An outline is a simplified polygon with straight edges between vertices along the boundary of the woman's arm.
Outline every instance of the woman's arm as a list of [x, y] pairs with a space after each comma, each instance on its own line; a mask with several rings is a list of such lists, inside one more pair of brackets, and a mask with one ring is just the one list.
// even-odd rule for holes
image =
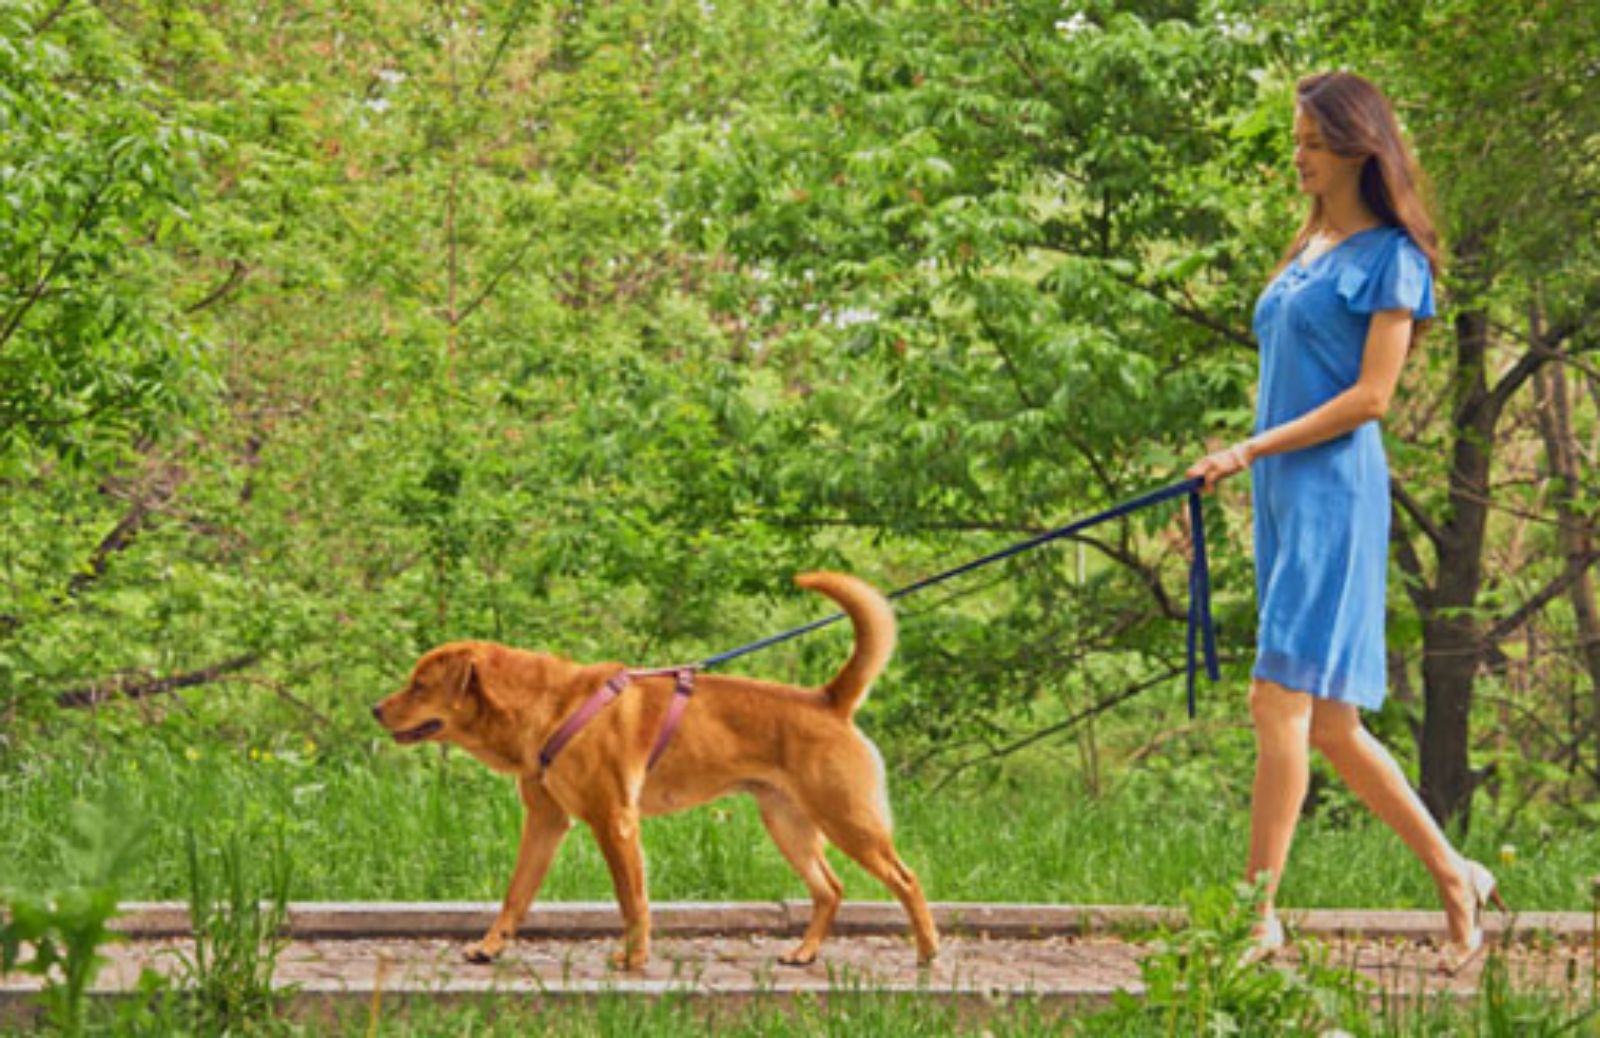
[[1386, 414], [1396, 388], [1412, 334], [1413, 319], [1411, 311], [1395, 309], [1372, 314], [1359, 377], [1352, 386], [1311, 411], [1238, 444], [1200, 459], [1186, 474], [1205, 478], [1205, 489], [1210, 490], [1219, 480], [1244, 470], [1257, 457], [1294, 451], [1337, 437]]

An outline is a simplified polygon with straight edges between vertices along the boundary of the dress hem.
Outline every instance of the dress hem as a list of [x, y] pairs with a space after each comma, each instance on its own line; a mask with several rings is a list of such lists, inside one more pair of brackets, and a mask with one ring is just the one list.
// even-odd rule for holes
[[1287, 689], [1304, 693], [1320, 699], [1346, 703], [1368, 711], [1375, 711], [1381, 708], [1386, 697], [1386, 689], [1364, 690], [1353, 688], [1348, 680], [1337, 674], [1330, 674], [1318, 665], [1270, 650], [1261, 650], [1252, 670], [1252, 677], [1271, 681]]

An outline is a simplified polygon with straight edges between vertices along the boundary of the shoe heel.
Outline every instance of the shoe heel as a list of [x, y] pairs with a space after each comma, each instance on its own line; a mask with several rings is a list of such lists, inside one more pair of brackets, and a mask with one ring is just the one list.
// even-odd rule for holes
[[1449, 976], [1455, 976], [1478, 956], [1485, 948], [1485, 937], [1482, 927], [1483, 907], [1492, 902], [1502, 913], [1508, 910], [1493, 874], [1479, 862], [1463, 858], [1463, 867], [1472, 895], [1471, 927], [1468, 938], [1463, 942], [1448, 942], [1441, 948], [1440, 969]]
[[1479, 862], [1467, 860], [1466, 866], [1478, 908], [1491, 903], [1502, 913], [1509, 912], [1506, 903], [1500, 891], [1497, 879], [1488, 869]]
[[1270, 961], [1284, 946], [1286, 942], [1285, 934], [1281, 921], [1274, 914], [1265, 917], [1255, 933], [1253, 942], [1239, 957], [1238, 964], [1241, 968]]

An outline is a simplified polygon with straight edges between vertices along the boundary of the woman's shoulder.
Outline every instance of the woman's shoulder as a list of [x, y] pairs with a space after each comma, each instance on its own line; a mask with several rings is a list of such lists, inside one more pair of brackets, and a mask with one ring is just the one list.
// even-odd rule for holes
[[1350, 240], [1350, 245], [1355, 246], [1350, 252], [1351, 256], [1365, 261], [1375, 258], [1387, 257], [1398, 251], [1406, 249], [1421, 251], [1404, 228], [1398, 225], [1378, 224], [1356, 234]]
[[1357, 247], [1347, 251], [1343, 268], [1338, 275], [1338, 292], [1355, 312], [1370, 312], [1382, 309], [1401, 308], [1413, 311], [1419, 319], [1433, 315], [1433, 301], [1431, 265], [1426, 255], [1402, 226], [1380, 225], [1361, 233], [1360, 241], [1351, 241]]

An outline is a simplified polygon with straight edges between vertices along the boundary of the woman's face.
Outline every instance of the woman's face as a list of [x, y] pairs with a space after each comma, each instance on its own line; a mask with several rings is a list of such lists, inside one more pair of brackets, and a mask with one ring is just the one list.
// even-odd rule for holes
[[1341, 189], [1346, 185], [1355, 185], [1359, 183], [1360, 172], [1366, 160], [1364, 156], [1342, 156], [1332, 151], [1324, 140], [1315, 119], [1302, 108], [1297, 108], [1294, 126], [1294, 162], [1299, 178], [1299, 189], [1306, 194], [1324, 197]]

